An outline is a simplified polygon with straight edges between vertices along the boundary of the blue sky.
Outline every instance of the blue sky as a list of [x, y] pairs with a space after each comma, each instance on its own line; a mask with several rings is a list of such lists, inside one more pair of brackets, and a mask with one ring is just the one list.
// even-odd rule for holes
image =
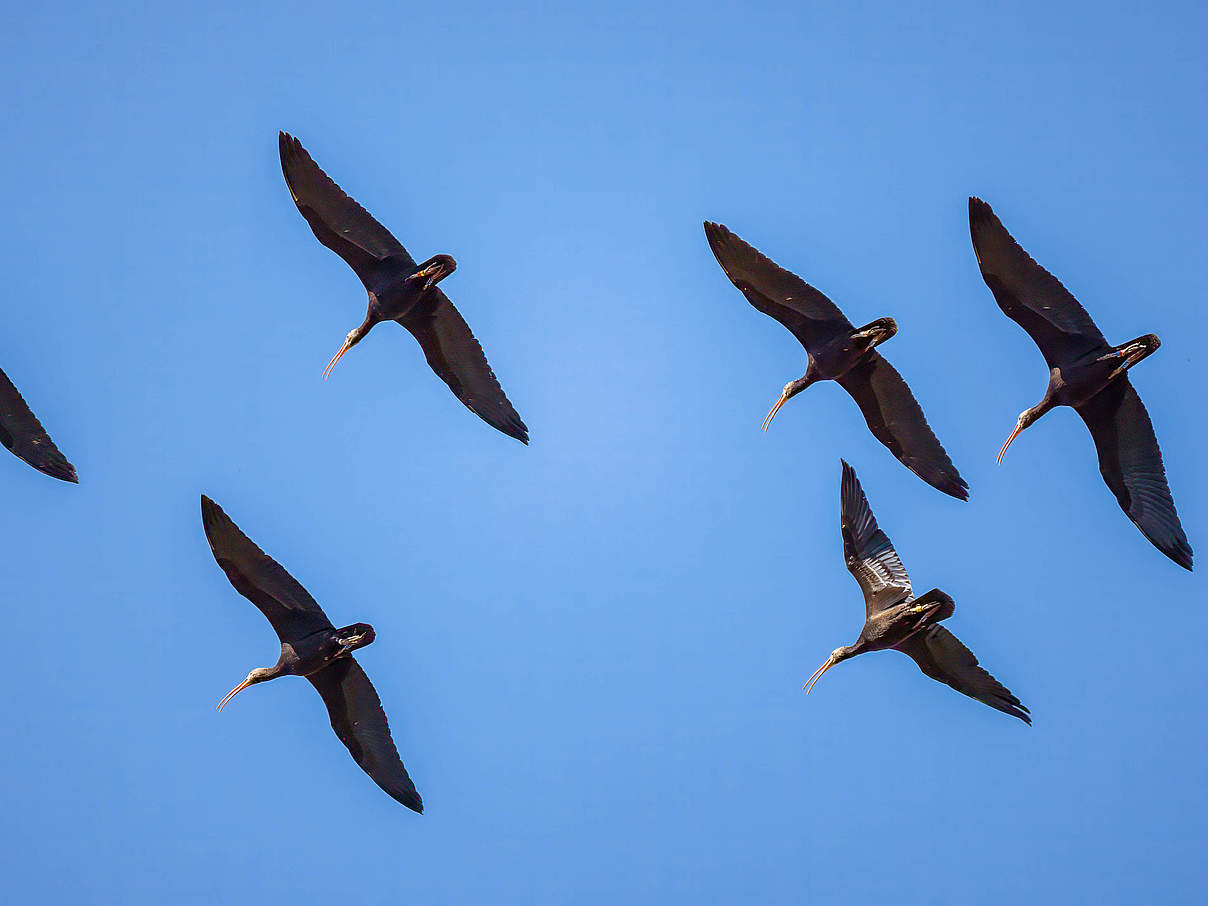
[[[1041, 399], [1046, 373], [1034, 344], [995, 307], [969, 248], [966, 196], [985, 197], [1024, 246], [1079, 297], [1114, 343], [1155, 331], [1164, 347], [1133, 372], [1163, 445], [1172, 488], [1193, 547], [1208, 551], [1199, 365], [1204, 291], [1206, 14], [1199, 4], [824, 4], [532, 3], [46, 4], [0, 12], [3, 317], [0, 362], [81, 474], [76, 488], [0, 458], [9, 694], [0, 705], [0, 865], [7, 894], [21, 903], [414, 903], [1199, 902], [1205, 839], [1204, 580], [1169, 563], [1128, 522], [1099, 478], [1089, 434], [1066, 409], [1021, 436], [1000, 468], [993, 459], [1020, 411]], [[364, 312], [364, 292], [347, 266], [317, 243], [290, 201], [277, 164], [277, 130], [287, 129], [418, 257], [453, 253], [460, 267], [445, 283], [533, 434], [527, 449], [469, 415], [431, 373], [406, 332], [383, 325], [323, 382], [322, 368]], [[824, 384], [791, 401], [765, 437], [758, 425], [784, 383], [804, 372], [804, 352], [781, 327], [751, 309], [715, 265], [700, 227], [717, 219], [830, 295], [857, 324], [892, 314], [901, 329], [887, 347], [973, 491], [965, 505], [924, 486], [872, 439], [846, 393]], [[268, 622], [231, 588], [205, 546], [197, 502], [204, 491], [312, 591], [338, 625], [367, 620], [379, 637], [358, 656], [377, 686], [428, 813], [419, 818], [387, 798], [349, 760], [308, 683], [289, 679], [251, 689], [218, 716], [213, 705], [251, 669], [277, 658]], [[860, 591], [843, 567], [838, 522], [840, 456], [851, 462], [919, 588], [943, 587], [958, 601], [950, 626], [1034, 712], [1032, 729], [935, 684], [892, 651], [841, 664], [805, 699], [800, 685], [832, 649], [859, 633]]]

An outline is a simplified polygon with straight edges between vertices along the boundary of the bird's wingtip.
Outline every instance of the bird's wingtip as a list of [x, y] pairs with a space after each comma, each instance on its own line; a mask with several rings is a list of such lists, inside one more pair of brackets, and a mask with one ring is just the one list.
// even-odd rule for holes
[[213, 500], [203, 493], [200, 498], [203, 524], [207, 531], [219, 519], [226, 515], [221, 507]]
[[995, 218], [993, 210], [989, 204], [983, 200], [975, 196], [969, 196], [969, 217], [971, 224], [987, 222]]
[[418, 793], [414, 791], [399, 797], [399, 801], [405, 806], [418, 814], [423, 814], [423, 804], [422, 799]]

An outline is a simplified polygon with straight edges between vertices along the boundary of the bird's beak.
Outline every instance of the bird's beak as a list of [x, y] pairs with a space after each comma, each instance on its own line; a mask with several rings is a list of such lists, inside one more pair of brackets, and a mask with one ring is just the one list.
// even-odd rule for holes
[[773, 419], [779, 410], [789, 398], [788, 393], [783, 393], [778, 400], [766, 416], [762, 426], [763, 431], [767, 431]]
[[803, 687], [807, 695], [811, 692], [813, 687], [825, 672], [835, 665], [836, 661], [833, 658], [829, 657], [814, 673]]
[[996, 460], [996, 464], [1000, 464], [1006, 453], [1009, 447], [1014, 440], [1020, 433], [1022, 429], [1021, 425], [1017, 424], [1015, 428], [1004, 444], [999, 453]]
[[228, 693], [219, 704], [216, 708], [220, 713], [224, 706], [239, 692], [253, 684], [250, 676]]
[[336, 364], [348, 350], [352, 345], [351, 341], [346, 339], [340, 349], [331, 360], [325, 370], [324, 375], [324, 380], [326, 380]]

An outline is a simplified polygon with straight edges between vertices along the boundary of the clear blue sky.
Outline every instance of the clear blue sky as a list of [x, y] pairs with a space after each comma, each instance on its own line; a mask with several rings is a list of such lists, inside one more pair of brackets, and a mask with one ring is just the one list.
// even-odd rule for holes
[[[1114, 343], [1154, 331], [1164, 346], [1133, 373], [1158, 430], [1183, 523], [1202, 560], [1208, 553], [1208, 492], [1203, 475], [1202, 357], [1208, 16], [1200, 4], [914, 4], [464, 3], [12, 4], [0, 15], [3, 366], [81, 474], [74, 488], [0, 457], [8, 693], [0, 704], [0, 875], [12, 903], [428, 904], [1200, 902], [1206, 837], [1205, 581], [1162, 558], [1128, 522], [1099, 478], [1089, 435], [1072, 411], [1053, 413], [993, 463], [1019, 412], [1041, 399], [1046, 373], [1034, 344], [995, 307], [969, 248], [966, 196], [986, 197], [1026, 248], [1079, 296]], [[364, 292], [348, 267], [317, 243], [289, 199], [277, 161], [277, 130], [288, 129], [420, 259], [447, 251], [460, 265], [446, 284], [533, 434], [527, 449], [471, 417], [432, 374], [406, 332], [384, 325], [322, 382], [323, 366], [364, 312]], [[868, 433], [851, 399], [831, 384], [794, 398], [765, 437], [758, 425], [784, 383], [804, 372], [804, 352], [781, 327], [751, 309], [715, 265], [700, 226], [717, 219], [832, 296], [858, 324], [892, 314], [901, 329], [887, 347], [973, 491], [968, 505], [946, 498], [906, 472]], [[290, 679], [251, 689], [219, 716], [213, 706], [252, 667], [274, 663], [277, 643], [266, 621], [231, 588], [206, 547], [197, 504], [204, 491], [312, 591], [337, 623], [372, 622], [379, 638], [358, 656], [376, 684], [428, 813], [419, 818], [385, 796], [350, 761], [309, 684]], [[800, 685], [835, 646], [853, 641], [863, 618], [859, 590], [843, 566], [838, 521], [840, 456], [851, 461], [919, 588], [944, 587], [958, 602], [950, 626], [1034, 712], [1033, 729], [934, 684], [892, 651], [840, 665], [805, 699]]]

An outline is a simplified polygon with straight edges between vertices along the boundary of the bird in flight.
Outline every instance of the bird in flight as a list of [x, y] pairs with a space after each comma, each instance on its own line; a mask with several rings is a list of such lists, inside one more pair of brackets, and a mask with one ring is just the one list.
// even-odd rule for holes
[[0, 370], [0, 442], [16, 456], [43, 473], [67, 482], [79, 483], [75, 469], [58, 449], [8, 377]]
[[806, 683], [807, 695], [823, 674], [836, 664], [865, 652], [893, 648], [906, 654], [914, 660], [924, 674], [991, 707], [1031, 724], [1030, 712], [1016, 697], [978, 664], [977, 658], [950, 632], [939, 624], [954, 614], [955, 605], [951, 596], [935, 588], [916, 599], [906, 570], [888, 537], [878, 526], [853, 468], [843, 461], [841, 491], [841, 526], [846, 566], [861, 588], [866, 604], [866, 622], [855, 644], [836, 648]]
[[825, 380], [835, 380], [854, 398], [871, 432], [900, 462], [933, 487], [957, 499], [968, 499], [968, 487], [928, 424], [922, 410], [902, 377], [875, 348], [895, 335], [898, 326], [892, 318], [881, 318], [857, 329], [829, 298], [749, 245], [723, 225], [705, 221], [704, 227], [710, 247], [726, 275], [756, 309], [770, 316], [787, 328], [807, 350], [808, 366], [804, 376], [785, 385], [780, 397], [764, 420], [764, 431], [785, 402], [812, 384]]
[[219, 703], [218, 711], [246, 687], [287, 675], [305, 676], [320, 694], [327, 708], [332, 728], [360, 767], [393, 799], [422, 814], [422, 801], [397, 752], [378, 694], [351, 652], [375, 641], [374, 627], [362, 622], [336, 629], [315, 600], [283, 567], [257, 547], [210, 497], [201, 496], [203, 526], [214, 557], [236, 590], [260, 609], [275, 630], [282, 644], [278, 662], [272, 667], [255, 669]]
[[1154, 546], [1179, 565], [1191, 571], [1194, 554], [1182, 527], [1168, 485], [1162, 456], [1150, 417], [1126, 372], [1159, 348], [1160, 340], [1151, 333], [1112, 347], [1086, 311], [1060, 281], [1033, 260], [1012, 237], [987, 203], [973, 196], [969, 200], [970, 232], [980, 271], [1000, 308], [1029, 334], [1039, 348], [1049, 368], [1049, 383], [1041, 403], [1022, 412], [998, 456], [999, 463], [1016, 437], [1054, 407], [1065, 405], [1074, 408], [1088, 427], [1097, 449], [1101, 474], [1124, 512]]
[[504, 393], [465, 320], [437, 284], [453, 272], [457, 264], [451, 256], [439, 253], [418, 265], [400, 242], [342, 189], [315, 163], [298, 139], [282, 131], [278, 140], [283, 175], [297, 207], [319, 241], [344, 259], [360, 279], [368, 294], [368, 311], [362, 324], [348, 333], [342, 346], [326, 368], [325, 378], [347, 351], [360, 342], [377, 323], [394, 319], [418, 339], [429, 365], [465, 406], [497, 430], [528, 444], [528, 429]]

